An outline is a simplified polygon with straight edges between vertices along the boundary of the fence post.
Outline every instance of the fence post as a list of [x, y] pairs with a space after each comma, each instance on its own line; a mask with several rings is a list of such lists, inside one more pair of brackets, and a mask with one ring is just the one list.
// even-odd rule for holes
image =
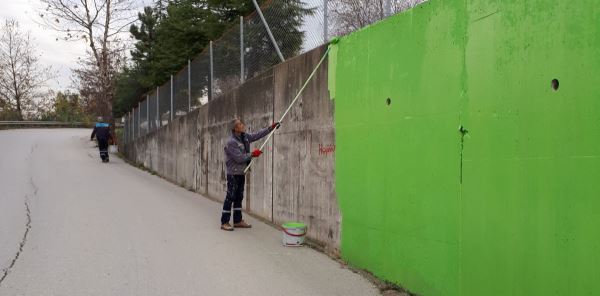
[[243, 20], [244, 20], [243, 16], [240, 16], [240, 80], [241, 84], [243, 84], [245, 79], [244, 70], [244, 31]]
[[132, 138], [131, 125], [131, 112], [129, 112], [128, 117], [128, 129], [127, 127], [128, 138], [127, 142], [128, 144], [132, 142]]
[[138, 118], [137, 131], [138, 137], [142, 136], [141, 131], [141, 102], [138, 102]]
[[209, 57], [210, 61], [209, 66], [210, 64], [209, 74], [210, 78], [209, 81], [210, 85], [209, 90], [209, 95], [208, 100], [211, 101], [212, 101], [213, 97], [214, 87], [214, 82], [213, 63], [213, 43], [214, 42], [210, 41], [209, 46]]
[[328, 0], [324, 0], [324, 5], [323, 12], [324, 16], [323, 23], [324, 24], [323, 31], [323, 42], [326, 43], [328, 42]]
[[160, 103], [159, 105], [160, 97], [160, 87], [157, 86], [156, 88], [157, 100], [157, 130], [158, 128], [158, 127], [162, 126], [162, 119], [160, 115]]
[[188, 112], [191, 112], [191, 60], [188, 60]]
[[134, 131], [135, 123], [135, 108], [133, 108], [132, 111], [132, 118], [130, 126], [130, 130], [132, 134], [132, 141], [135, 140], [135, 129]]
[[171, 75], [170, 78], [170, 121], [169, 123], [173, 121], [174, 116], [173, 115], [173, 80], [173, 75]]
[[277, 44], [268, 24], [265, 19], [260, 8], [260, 7], [256, 1], [257, 0], [252, 0], [258, 14], [259, 14], [260, 18], [261, 19], [271, 41], [276, 50], [277, 53], [281, 61], [282, 62], [286, 61], [285, 60]]
[[385, 17], [389, 17], [391, 14], [391, 5], [390, 1], [392, 0], [384, 0], [384, 15]]
[[148, 134], [150, 130], [149, 112], [149, 95], [147, 95], [146, 103], [147, 107], [146, 118], [147, 116], [147, 123], [146, 134]]
[[124, 125], [123, 126], [123, 144], [126, 144], [127, 142], [127, 136], [128, 138], [127, 131], [128, 133], [127, 124], [128, 124], [127, 119], [127, 114], [125, 114], [122, 119]]
[[122, 119], [123, 125], [123, 137], [122, 141], [124, 145], [125, 144], [127, 140], [127, 124], [126, 117], [127, 119], [127, 114], [126, 114], [120, 119]]

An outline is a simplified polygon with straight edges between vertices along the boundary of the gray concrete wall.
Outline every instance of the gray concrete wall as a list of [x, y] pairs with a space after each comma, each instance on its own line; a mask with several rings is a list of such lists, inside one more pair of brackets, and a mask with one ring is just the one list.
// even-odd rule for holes
[[[340, 238], [340, 214], [336, 197], [334, 179], [335, 157], [334, 104], [329, 98], [327, 86], [327, 63], [324, 62], [318, 72], [271, 141], [265, 147], [263, 156], [257, 159], [248, 175], [244, 206], [245, 210], [277, 224], [290, 221], [300, 221], [308, 224], [308, 236], [334, 253], [338, 251]], [[251, 131], [267, 126], [280, 117], [325, 52], [326, 47], [321, 47], [276, 66], [192, 112], [175, 120], [169, 125], [125, 145], [126, 156], [131, 160], [141, 164], [169, 180], [213, 199], [224, 201], [226, 183], [223, 150], [224, 144], [230, 134], [229, 125], [234, 116], [240, 116]], [[263, 141], [252, 144], [252, 148], [258, 147]], [[215, 213], [216, 222], [221, 213]]]
[[[336, 197], [334, 171], [335, 166], [333, 153], [322, 153], [322, 147], [332, 147], [335, 143], [334, 120], [334, 102], [329, 99], [327, 79], [327, 63], [324, 62], [319, 71], [286, 117], [285, 123], [274, 136], [273, 201], [274, 222], [278, 223], [297, 220], [310, 224], [308, 235], [314, 239], [337, 247], [339, 243], [340, 229], [340, 213]], [[280, 118], [324, 53], [321, 49], [288, 61], [274, 68], [275, 99], [274, 112], [276, 118]]]

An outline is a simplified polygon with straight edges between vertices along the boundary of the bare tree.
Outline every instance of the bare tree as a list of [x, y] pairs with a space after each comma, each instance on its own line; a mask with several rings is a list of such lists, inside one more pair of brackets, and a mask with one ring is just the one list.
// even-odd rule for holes
[[0, 107], [2, 112], [13, 112], [18, 120], [33, 116], [38, 108], [37, 102], [45, 97], [49, 90], [45, 84], [54, 76], [50, 67], [44, 67], [40, 64], [39, 59], [40, 54], [36, 52], [29, 33], [21, 31], [18, 22], [14, 20], [7, 20], [4, 25], [0, 25]]
[[121, 47], [122, 42], [121, 37], [123, 32], [127, 31], [129, 27], [135, 20], [136, 5], [134, 0], [39, 0], [45, 5], [45, 10], [39, 14], [46, 26], [64, 34], [63, 39], [67, 41], [85, 41], [89, 46], [90, 62], [95, 68], [97, 79], [97, 90], [91, 94], [97, 108], [95, 112], [112, 120], [112, 107], [114, 96], [115, 75], [116, 59], [114, 55]]
[[329, 12], [332, 17], [333, 32], [337, 35], [344, 35], [369, 25], [386, 17], [386, 5], [389, 5], [390, 13], [394, 14], [411, 8], [427, 0], [330, 0]]
[[46, 116], [55, 110], [54, 106], [56, 99], [56, 93], [52, 90], [48, 90], [43, 96], [37, 99], [33, 109], [31, 113], [30, 119], [37, 120], [48, 120], [50, 119]]
[[[97, 110], [102, 110], [102, 102], [96, 98], [102, 97], [102, 93], [106, 91], [102, 79], [98, 74], [100, 71], [98, 65], [93, 62], [93, 54], [88, 50], [86, 58], [78, 58], [78, 67], [73, 70], [72, 82], [78, 90], [81, 98], [84, 111], [89, 114], [98, 113]], [[125, 56], [126, 50], [121, 47], [117, 47], [108, 53], [108, 76], [112, 79], [116, 76], [119, 70], [123, 67], [126, 62], [126, 58]], [[115, 83], [111, 83], [109, 92], [114, 93]]]

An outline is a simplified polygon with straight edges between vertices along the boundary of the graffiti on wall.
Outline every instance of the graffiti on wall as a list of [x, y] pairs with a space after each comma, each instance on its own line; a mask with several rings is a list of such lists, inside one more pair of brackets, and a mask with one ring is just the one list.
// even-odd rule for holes
[[336, 147], [335, 144], [331, 144], [327, 145], [319, 144], [319, 155], [326, 156], [331, 155], [329, 154], [334, 154], [335, 152]]

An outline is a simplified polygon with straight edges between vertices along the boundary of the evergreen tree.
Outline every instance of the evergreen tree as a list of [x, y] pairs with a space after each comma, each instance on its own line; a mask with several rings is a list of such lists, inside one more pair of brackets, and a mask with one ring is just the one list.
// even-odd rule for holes
[[118, 74], [116, 85], [115, 103], [113, 107], [116, 116], [122, 116], [128, 112], [130, 112], [134, 106], [137, 106], [137, 104], [143, 96], [149, 89], [149, 87], [142, 84], [142, 82], [144, 75], [134, 68], [126, 67], [122, 72]]
[[[119, 75], [115, 106], [115, 115], [119, 116], [132, 109], [140, 101], [144, 99], [144, 93], [168, 81], [170, 76], [184, 67], [189, 59], [192, 59], [208, 47], [210, 40], [218, 40], [227, 29], [239, 25], [239, 16], [249, 14], [255, 10], [251, 1], [243, 0], [175, 0], [170, 1], [158, 0], [153, 7], [146, 7], [143, 12], [138, 14], [139, 24], [131, 26], [130, 32], [136, 41], [135, 48], [131, 53], [133, 64]], [[300, 0], [277, 0], [270, 3], [264, 13], [285, 58], [296, 56], [301, 49], [304, 36], [301, 27], [306, 16], [312, 14], [314, 10], [304, 8], [305, 4]], [[246, 59], [251, 62], [246, 64], [246, 69], [250, 76], [278, 63], [279, 59], [263, 25], [257, 16], [253, 16], [251, 21], [247, 22], [244, 29], [246, 33], [245, 42]], [[220, 52], [219, 57], [215, 57], [214, 63], [223, 69], [231, 67], [231, 75], [239, 75], [239, 40], [230, 42], [230, 47], [217, 42]]]
[[138, 74], [139, 76], [133, 78], [137, 80], [141, 86], [147, 88], [151, 87], [156, 79], [150, 75], [151, 65], [153, 62], [153, 51], [156, 41], [156, 29], [158, 22], [158, 13], [152, 7], [145, 7], [143, 13], [138, 13], [138, 19], [140, 22], [139, 28], [136, 24], [130, 26], [130, 32], [133, 38], [137, 40], [135, 44], [135, 49], [131, 51], [131, 57], [137, 71], [133, 72], [129, 71], [129, 69], [124, 69], [127, 74], [127, 78], [132, 78], [132, 74]]

